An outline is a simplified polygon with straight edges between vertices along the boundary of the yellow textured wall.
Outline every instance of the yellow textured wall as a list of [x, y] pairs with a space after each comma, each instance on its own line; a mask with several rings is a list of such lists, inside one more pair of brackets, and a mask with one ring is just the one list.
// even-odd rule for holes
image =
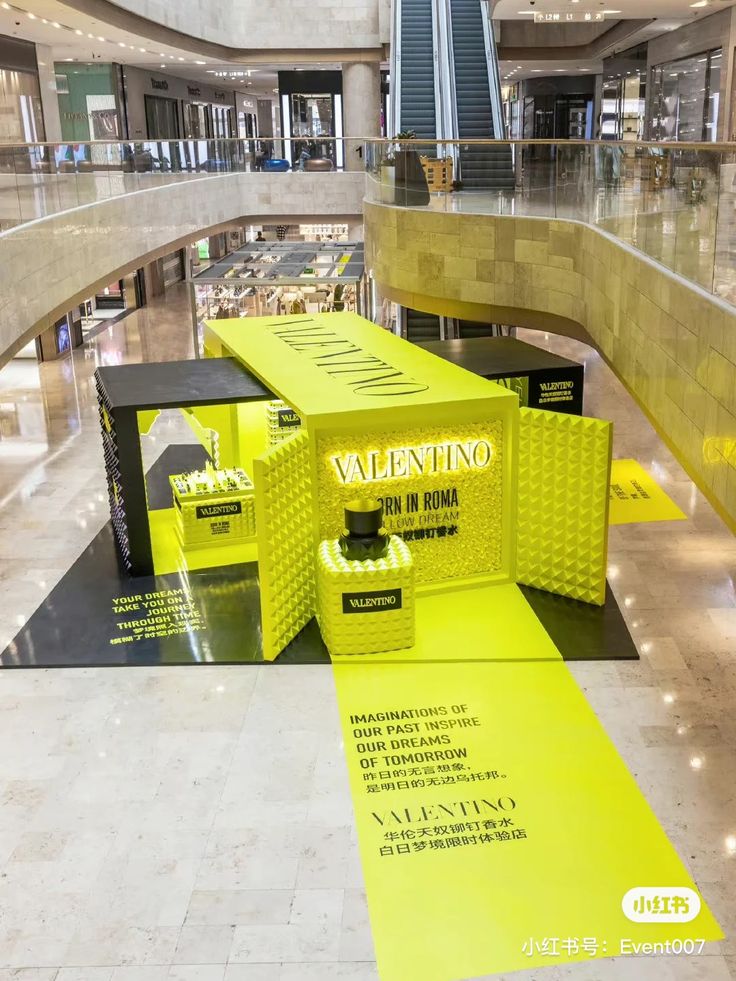
[[449, 213], [394, 208], [366, 203], [366, 263], [383, 292], [400, 302], [423, 311], [547, 329], [576, 335], [582, 326], [642, 404], [688, 468], [736, 524], [736, 311], [588, 225], [555, 219]]

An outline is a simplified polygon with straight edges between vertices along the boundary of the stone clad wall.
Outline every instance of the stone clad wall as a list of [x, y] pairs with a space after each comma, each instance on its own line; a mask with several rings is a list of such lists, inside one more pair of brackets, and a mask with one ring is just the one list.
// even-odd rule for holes
[[0, 272], [0, 365], [44, 328], [48, 319], [55, 319], [118, 276], [199, 237], [205, 231], [242, 219], [248, 222], [301, 220], [354, 220], [361, 214], [365, 175], [358, 173], [298, 173], [292, 174], [238, 173], [172, 182], [100, 200], [21, 224], [0, 234], [3, 263]]
[[679, 454], [682, 461], [736, 524], [736, 310], [592, 226], [564, 220], [407, 210], [366, 203], [366, 268], [372, 270], [380, 289], [401, 303], [427, 312], [534, 327], [581, 336], [581, 328], [589, 335]]
[[389, 39], [381, 31], [385, 17], [380, 7], [387, 5], [385, 0], [270, 0], [265, 4], [260, 0], [140, 0], [114, 0], [117, 7], [190, 37], [230, 47], [254, 50], [377, 48]]

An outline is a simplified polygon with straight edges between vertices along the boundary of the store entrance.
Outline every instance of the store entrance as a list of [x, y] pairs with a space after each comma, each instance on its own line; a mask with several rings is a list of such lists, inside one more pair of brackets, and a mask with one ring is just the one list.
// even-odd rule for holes
[[306, 153], [309, 159], [330, 160], [333, 165], [337, 165], [336, 152], [335, 135], [335, 100], [332, 94], [291, 94], [289, 102], [292, 134], [294, 138], [292, 142], [292, 166], [302, 168]]

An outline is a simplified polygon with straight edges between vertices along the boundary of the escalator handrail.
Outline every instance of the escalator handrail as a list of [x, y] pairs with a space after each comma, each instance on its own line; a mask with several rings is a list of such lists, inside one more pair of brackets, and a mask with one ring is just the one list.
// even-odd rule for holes
[[401, 20], [402, 12], [401, 8], [402, 0], [392, 0], [392, 11], [390, 45], [390, 77], [387, 128], [386, 132], [389, 138], [401, 131]]
[[[440, 66], [440, 87], [441, 111], [437, 131], [438, 138], [445, 140], [457, 140], [459, 136], [457, 109], [456, 84], [450, 0], [435, 0], [441, 57]], [[441, 155], [453, 157], [454, 178], [459, 180], [459, 147], [455, 145], [445, 145], [438, 151]]]
[[490, 98], [494, 133], [494, 139], [506, 139], [506, 131], [501, 92], [501, 85], [497, 51], [490, 9], [490, 3], [486, 0], [478, 0], [481, 7], [481, 18], [483, 26], [484, 43], [489, 81]]

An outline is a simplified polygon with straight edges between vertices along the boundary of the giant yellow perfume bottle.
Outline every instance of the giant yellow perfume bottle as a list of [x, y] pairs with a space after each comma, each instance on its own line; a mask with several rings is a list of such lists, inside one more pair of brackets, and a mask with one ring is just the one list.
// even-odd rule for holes
[[318, 551], [317, 574], [319, 624], [326, 645], [332, 654], [360, 654], [397, 650], [413, 646], [415, 637], [414, 572], [411, 552], [401, 537], [388, 535], [382, 527], [382, 505], [376, 500], [358, 499], [345, 506], [345, 531], [339, 539], [321, 541]]

